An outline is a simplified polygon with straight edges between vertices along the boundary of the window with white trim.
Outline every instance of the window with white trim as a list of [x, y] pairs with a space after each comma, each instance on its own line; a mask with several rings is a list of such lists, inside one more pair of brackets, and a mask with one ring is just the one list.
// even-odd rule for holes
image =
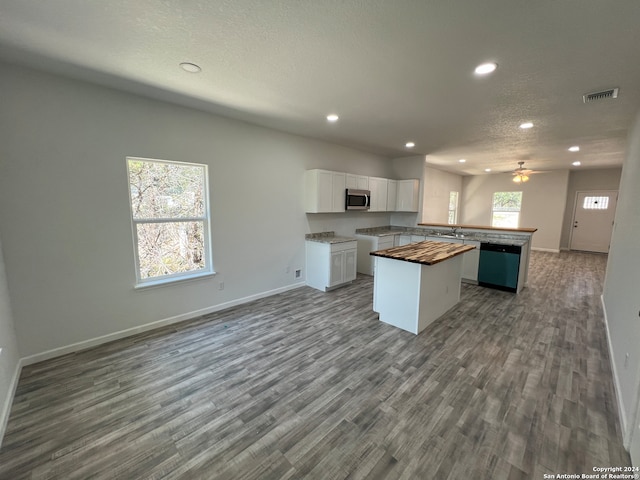
[[448, 211], [448, 224], [457, 224], [458, 202], [458, 191], [450, 191]]
[[609, 203], [609, 196], [584, 196], [583, 209], [588, 210], [607, 210]]
[[211, 257], [208, 197], [208, 171], [206, 165], [162, 160], [128, 157], [127, 161], [131, 214], [134, 242], [136, 279], [137, 286], [150, 285], [191, 278], [213, 273]]
[[495, 227], [512, 228], [518, 228], [519, 224], [519, 217], [522, 201], [522, 192], [495, 192], [493, 196], [491, 226]]

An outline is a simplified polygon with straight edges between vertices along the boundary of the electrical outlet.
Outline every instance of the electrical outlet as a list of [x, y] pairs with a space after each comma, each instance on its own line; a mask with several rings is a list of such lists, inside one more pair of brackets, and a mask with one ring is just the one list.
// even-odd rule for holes
[[302, 270], [298, 269], [296, 270], [295, 271], [295, 278], [300, 278], [301, 276], [301, 271]]
[[219, 282], [219, 290], [224, 290], [224, 282], [220, 281], [222, 282]]

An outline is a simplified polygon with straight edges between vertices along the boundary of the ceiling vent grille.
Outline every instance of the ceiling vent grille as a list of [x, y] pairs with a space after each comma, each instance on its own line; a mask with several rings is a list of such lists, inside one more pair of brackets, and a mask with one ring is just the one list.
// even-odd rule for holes
[[610, 89], [597, 92], [588, 93], [583, 95], [583, 102], [588, 103], [600, 100], [613, 99], [617, 98], [618, 94], [618, 88], [614, 88]]

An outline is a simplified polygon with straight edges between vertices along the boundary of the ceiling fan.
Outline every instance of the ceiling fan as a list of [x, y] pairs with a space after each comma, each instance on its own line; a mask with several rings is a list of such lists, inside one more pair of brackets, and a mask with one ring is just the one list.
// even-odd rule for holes
[[536, 173], [542, 173], [538, 172], [528, 169], [523, 168], [524, 161], [519, 161], [518, 163], [519, 167], [515, 169], [512, 174], [513, 176], [512, 182], [517, 183], [524, 183], [529, 181], [529, 175]]

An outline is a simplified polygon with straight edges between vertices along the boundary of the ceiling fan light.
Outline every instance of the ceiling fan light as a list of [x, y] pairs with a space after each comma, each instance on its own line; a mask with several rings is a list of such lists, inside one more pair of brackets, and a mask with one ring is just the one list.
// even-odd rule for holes
[[512, 180], [513, 182], [518, 184], [527, 182], [529, 180], [529, 176], [525, 174], [519, 173], [514, 176]]

